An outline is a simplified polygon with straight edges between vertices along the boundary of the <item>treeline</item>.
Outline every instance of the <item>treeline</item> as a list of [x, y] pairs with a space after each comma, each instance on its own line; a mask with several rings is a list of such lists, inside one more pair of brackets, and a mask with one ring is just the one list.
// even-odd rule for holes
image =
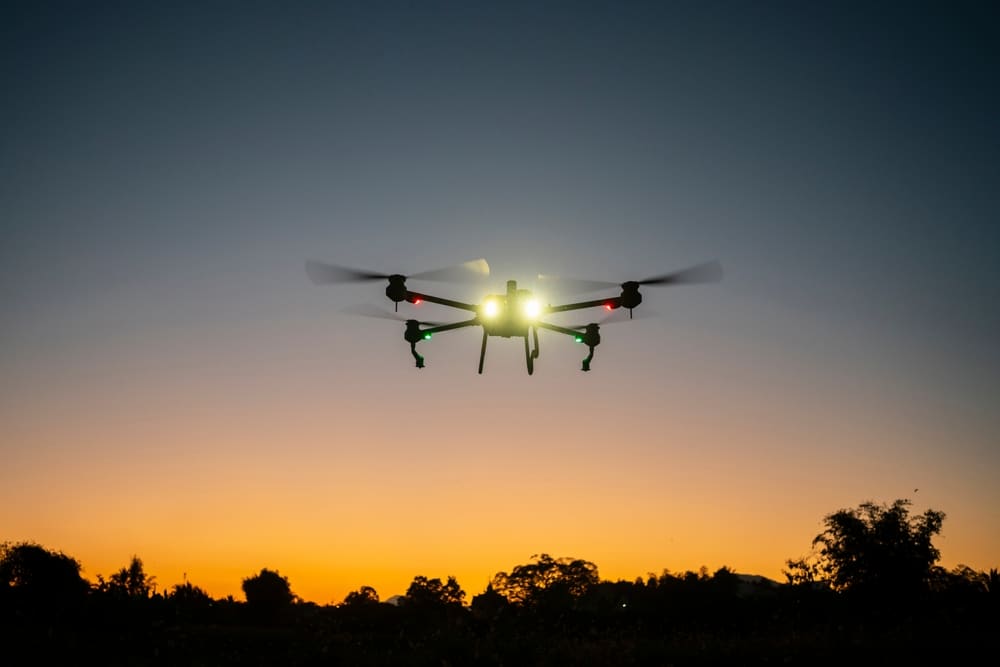
[[91, 583], [80, 576], [81, 565], [72, 557], [30, 542], [0, 544], [0, 638], [7, 654], [42, 663], [94, 661], [107, 665], [271, 665], [590, 665], [841, 664], [848, 659], [954, 663], [984, 651], [994, 654], [1000, 607], [1000, 574], [961, 566], [948, 571], [936, 565], [939, 555], [933, 544], [945, 515], [932, 510], [910, 518], [906, 499], [887, 505], [869, 503], [828, 515], [809, 555], [786, 561], [785, 584], [738, 574], [726, 567], [714, 571], [651, 574], [631, 581], [601, 580], [596, 564], [582, 559], [541, 554], [496, 575], [486, 589], [470, 597], [454, 577], [415, 576], [404, 596], [388, 603], [369, 585], [350, 592], [340, 604], [319, 605], [297, 599], [286, 576], [265, 568], [242, 579], [243, 600], [215, 599], [187, 580], [160, 591], [138, 557], [110, 576]]

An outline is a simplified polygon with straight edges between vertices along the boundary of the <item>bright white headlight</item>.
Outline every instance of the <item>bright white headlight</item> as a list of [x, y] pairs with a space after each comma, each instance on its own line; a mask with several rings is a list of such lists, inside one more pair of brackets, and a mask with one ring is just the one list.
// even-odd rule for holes
[[488, 318], [492, 318], [496, 316], [499, 312], [499, 306], [498, 302], [494, 299], [488, 299], [483, 305], [482, 310], [484, 316]]
[[524, 304], [524, 312], [525, 316], [531, 319], [537, 318], [541, 312], [541, 303], [536, 299], [529, 299]]

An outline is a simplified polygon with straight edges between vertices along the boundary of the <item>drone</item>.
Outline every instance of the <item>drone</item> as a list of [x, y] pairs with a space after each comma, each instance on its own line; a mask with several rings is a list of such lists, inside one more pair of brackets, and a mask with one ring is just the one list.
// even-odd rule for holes
[[[533, 374], [535, 361], [539, 356], [539, 328], [568, 336], [576, 342], [587, 346], [589, 353], [582, 361], [582, 371], [589, 371], [596, 347], [601, 343], [600, 326], [606, 319], [576, 326], [561, 326], [544, 320], [548, 315], [592, 308], [601, 308], [608, 312], [626, 309], [631, 320], [633, 310], [643, 302], [640, 287], [712, 282], [721, 279], [721, 265], [715, 260], [662, 275], [620, 283], [562, 278], [540, 275], [538, 280], [580, 293], [613, 288], [620, 289], [619, 295], [559, 305], [544, 304], [530, 290], [519, 288], [516, 280], [507, 280], [505, 293], [487, 295], [481, 303], [467, 303], [411, 290], [406, 285], [407, 280], [458, 282], [481, 281], [489, 277], [489, 267], [485, 259], [476, 259], [451, 267], [407, 275], [375, 272], [312, 260], [306, 261], [306, 273], [313, 283], [319, 285], [354, 282], [387, 281], [385, 296], [394, 303], [394, 312], [362, 307], [351, 310], [354, 314], [400, 320], [405, 323], [403, 338], [408, 343], [417, 368], [425, 368], [425, 358], [417, 352], [416, 345], [438, 333], [476, 326], [483, 330], [478, 372], [483, 373], [487, 342], [490, 337], [523, 338], [527, 373]], [[417, 306], [426, 302], [468, 312], [468, 319], [447, 323], [424, 321], [398, 316], [399, 303], [404, 302]]]

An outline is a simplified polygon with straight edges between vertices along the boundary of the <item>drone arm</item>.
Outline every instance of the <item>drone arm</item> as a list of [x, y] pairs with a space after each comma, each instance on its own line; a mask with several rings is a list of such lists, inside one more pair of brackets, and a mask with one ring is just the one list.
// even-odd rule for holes
[[422, 301], [439, 304], [448, 307], [470, 311], [474, 313], [478, 313], [478, 306], [425, 294], [415, 292], [407, 291], [406, 296], [406, 300], [411, 303]]
[[[594, 307], [605, 307], [611, 309], [618, 309], [621, 305], [621, 297], [612, 297], [603, 299], [555, 306], [547, 306], [544, 310], [545, 314], [576, 310]], [[550, 328], [548, 325], [544, 328]]]
[[478, 318], [472, 318], [472, 319], [459, 322], [451, 323], [438, 326], [430, 327], [420, 330], [426, 336], [450, 330], [471, 326], [475, 326], [479, 324]]
[[404, 338], [410, 345], [411, 353], [414, 357], [417, 368], [424, 368], [424, 357], [419, 354], [416, 350], [416, 344], [423, 339], [429, 339], [433, 333], [475, 325], [479, 323], [477, 317], [469, 320], [465, 321], [419, 329], [420, 322], [413, 320], [408, 320]]
[[576, 338], [582, 335], [580, 331], [575, 330], [544, 322], [539, 321], [534, 323], [534, 327], [542, 328], [567, 335]]

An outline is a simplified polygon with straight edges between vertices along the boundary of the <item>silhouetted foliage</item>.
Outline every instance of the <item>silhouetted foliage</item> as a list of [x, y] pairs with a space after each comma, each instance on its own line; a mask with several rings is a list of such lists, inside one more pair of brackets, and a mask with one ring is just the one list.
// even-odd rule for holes
[[515, 566], [510, 573], [504, 572], [497, 573], [491, 582], [494, 589], [513, 603], [523, 605], [532, 605], [569, 603], [583, 595], [592, 586], [598, 582], [598, 569], [596, 565], [588, 561], [566, 557], [555, 559], [548, 554], [544, 554], [532, 556], [536, 562]]
[[416, 576], [408, 588], [405, 597], [405, 603], [409, 605], [420, 606], [453, 605], [462, 606], [466, 594], [453, 576], [449, 576], [444, 584], [439, 578], [428, 579], [424, 576]]
[[116, 596], [138, 600], [149, 598], [153, 591], [155, 581], [155, 577], [146, 574], [141, 559], [137, 556], [133, 556], [128, 566], [111, 575], [106, 582], [102, 576], [98, 575], [98, 589]]
[[379, 596], [376, 590], [370, 586], [362, 586], [360, 589], [350, 592], [346, 595], [342, 604], [350, 606], [355, 605], [376, 604], [380, 602]]
[[60, 552], [50, 551], [35, 543], [23, 542], [15, 544], [7, 543], [0, 544], [0, 601], [5, 607], [24, 613], [59, 613], [67, 607], [79, 604], [87, 594], [89, 583], [80, 576], [81, 566], [76, 560]]
[[996, 580], [990, 578], [996, 576], [996, 570], [992, 570], [990, 573], [978, 571], [966, 565], [959, 565], [947, 572], [944, 568], [935, 568], [931, 587], [934, 592], [954, 598], [961, 598], [968, 599], [989, 597], [990, 592], [995, 591]]
[[262, 621], [274, 621], [282, 611], [291, 606], [295, 598], [287, 578], [282, 576], [278, 572], [264, 568], [256, 575], [244, 579], [242, 583], [242, 589], [246, 598], [247, 606], [255, 618]]
[[189, 622], [203, 621], [209, 617], [213, 604], [213, 600], [205, 591], [189, 582], [185, 582], [174, 586], [163, 596], [177, 619]]
[[[284, 665], [291, 667], [329, 665], [462, 665], [547, 667], [553, 665], [831, 665], [880, 663], [966, 664], [981, 652], [995, 650], [995, 630], [1000, 622], [1000, 574], [959, 565], [950, 571], [931, 565], [921, 594], [900, 607], [875, 604], [852, 588], [829, 586], [829, 564], [820, 549], [809, 563], [818, 577], [809, 585], [786, 585], [724, 568], [642, 576], [634, 580], [600, 581], [595, 564], [580, 559], [534, 556], [531, 562], [501, 573], [465, 608], [465, 594], [453, 576], [444, 581], [415, 576], [399, 606], [380, 602], [375, 589], [365, 586], [348, 594], [342, 604], [322, 606], [296, 599], [286, 578], [266, 568], [242, 581], [246, 600], [216, 599], [186, 581], [157, 595], [138, 558], [87, 594], [77, 561], [30, 544], [4, 545], [0, 554], [0, 638], [6, 656], [30, 656], [34, 664], [191, 665]], [[940, 522], [911, 520], [895, 506], [854, 516], [873, 535], [857, 542], [880, 554], [879, 538], [912, 549], [915, 541], [899, 535], [936, 534]], [[815, 544], [826, 547], [841, 537], [846, 525], [857, 538], [857, 521], [835, 512]], [[73, 614], [27, 613], [18, 596], [32, 589], [52, 592], [39, 597], [46, 611], [64, 609], [69, 598], [78, 601]], [[893, 529], [881, 528], [880, 519], [896, 507]]]
[[843, 509], [824, 517], [825, 530], [814, 538], [813, 546], [819, 550], [812, 557], [786, 561], [789, 568], [785, 573], [790, 583], [802, 584], [825, 583], [835, 590], [880, 597], [908, 597], [929, 589], [933, 576], [933, 567], [940, 555], [931, 539], [940, 532], [945, 514], [929, 509], [923, 515], [910, 519], [908, 508], [910, 500], [901, 499], [888, 506], [869, 502], [862, 503], [857, 509]]
[[478, 617], [492, 620], [497, 618], [510, 604], [507, 598], [496, 591], [491, 583], [489, 583], [483, 593], [473, 596], [470, 607], [473, 613]]

